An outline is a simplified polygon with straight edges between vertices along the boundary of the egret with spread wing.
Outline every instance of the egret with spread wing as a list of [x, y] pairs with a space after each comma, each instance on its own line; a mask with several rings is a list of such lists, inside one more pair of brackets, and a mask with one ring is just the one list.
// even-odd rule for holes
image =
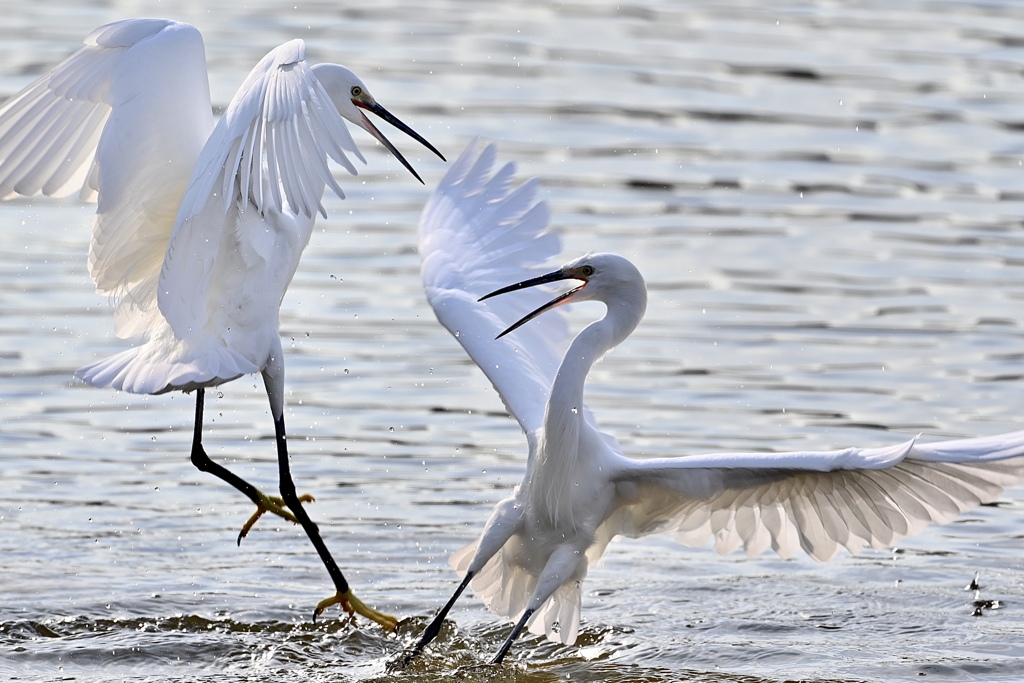
[[[508, 498], [497, 504], [478, 541], [454, 554], [451, 565], [465, 578], [404, 659], [406, 663], [438, 634], [442, 622], [468, 584], [495, 613], [515, 620], [514, 628], [492, 662], [500, 662], [524, 627], [560, 643], [573, 643], [578, 633], [582, 580], [614, 537], [674, 532], [686, 544], [699, 545], [714, 537], [716, 549], [724, 554], [742, 545], [750, 556], [771, 548], [785, 558], [801, 550], [824, 562], [842, 546], [855, 553], [865, 546], [884, 547], [932, 522], [946, 522], [970, 507], [990, 500], [1024, 474], [1024, 452], [1024, 431], [984, 438], [918, 444], [914, 440], [888, 447], [781, 453], [730, 453], [638, 460], [625, 456], [614, 438], [602, 432], [583, 402], [584, 382], [593, 364], [605, 353], [626, 340], [644, 316], [648, 296], [643, 276], [629, 260], [613, 254], [588, 254], [546, 274], [537, 267], [560, 251], [557, 236], [547, 232], [547, 206], [534, 203], [535, 179], [511, 191], [512, 164], [491, 175], [496, 151], [473, 144], [462, 154], [430, 198], [422, 214], [420, 239], [423, 285], [436, 314], [492, 382], [526, 435], [529, 451], [524, 479]], [[607, 314], [571, 338], [561, 305], [590, 299], [606, 304]], [[575, 286], [553, 297], [542, 285], [566, 280]], [[527, 300], [528, 307], [514, 314], [507, 302], [517, 296]], [[533, 309], [505, 330], [507, 322]], [[524, 324], [546, 312], [544, 320]]]
[[[338, 594], [318, 605], [317, 612], [336, 602], [393, 629], [394, 619], [364, 606], [353, 594], [296, 493], [289, 467], [284, 424], [284, 365], [279, 330], [279, 308], [311, 233], [326, 187], [344, 196], [328, 165], [328, 158], [356, 173], [347, 153], [365, 161], [347, 130], [345, 119], [369, 132], [419, 178], [405, 159], [362, 112], [372, 111], [441, 156], [426, 140], [381, 107], [351, 70], [336, 64], [307, 64], [303, 42], [295, 39], [274, 49], [254, 67], [216, 125], [212, 112], [203, 40], [194, 26], [162, 19], [132, 19], [101, 26], [86, 38], [84, 47], [0, 107], [0, 197], [72, 194], [97, 201], [88, 264], [98, 292], [116, 299], [115, 330], [119, 337], [145, 336], [140, 345], [80, 369], [76, 374], [91, 385], [147, 394], [179, 390], [197, 393], [192, 463], [239, 489], [257, 505], [257, 512], [243, 528], [239, 541], [259, 515], [268, 510], [302, 525], [331, 576]], [[257, 371], [263, 376], [275, 425], [281, 498], [269, 496], [206, 456], [201, 440], [205, 389]]]

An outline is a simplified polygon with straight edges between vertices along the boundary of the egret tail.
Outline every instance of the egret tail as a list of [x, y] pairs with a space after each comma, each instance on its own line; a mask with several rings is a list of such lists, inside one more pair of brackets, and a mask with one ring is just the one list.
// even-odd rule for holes
[[189, 391], [222, 384], [246, 374], [252, 374], [261, 371], [258, 366], [234, 350], [220, 345], [206, 345], [196, 350], [181, 343], [173, 354], [169, 354], [167, 344], [151, 341], [140, 346], [131, 348], [78, 369], [75, 376], [95, 387], [108, 387], [139, 394], [160, 394], [175, 390]]

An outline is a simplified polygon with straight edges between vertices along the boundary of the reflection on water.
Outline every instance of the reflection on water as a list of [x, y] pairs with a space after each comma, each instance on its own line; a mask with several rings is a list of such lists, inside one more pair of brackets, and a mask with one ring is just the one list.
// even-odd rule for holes
[[[125, 347], [112, 334], [107, 303], [92, 292], [85, 265], [91, 209], [69, 201], [14, 200], [0, 207], [0, 355], [4, 502], [0, 507], [0, 674], [24, 679], [245, 680], [422, 680], [595, 681], [1008, 679], [1022, 654], [1021, 520], [1024, 488], [891, 551], [840, 557], [827, 565], [684, 550], [665, 537], [617, 543], [587, 580], [581, 643], [568, 649], [527, 636], [500, 672], [482, 666], [508, 630], [468, 595], [433, 650], [403, 674], [389, 673], [388, 664], [455, 586], [446, 558], [476, 533], [492, 505], [522, 476], [524, 441], [485, 380], [435, 321], [419, 290], [415, 227], [419, 208], [446, 166], [396, 139], [428, 184], [422, 188], [363, 135], [369, 165], [358, 178], [339, 177], [348, 199], [325, 198], [330, 218], [320, 223], [283, 308], [294, 470], [301, 489], [317, 495], [311, 512], [363, 598], [407, 618], [400, 638], [334, 616], [312, 625], [307, 615], [329, 589], [323, 569], [298, 530], [265, 519], [239, 549], [233, 539], [251, 510], [234, 492], [189, 465], [191, 397], [134, 397], [82, 387], [70, 379], [75, 367]], [[223, 107], [251, 65], [273, 45], [303, 36], [316, 60], [344, 62], [364, 76], [377, 98], [453, 158], [473, 135], [486, 136], [527, 175], [540, 175], [570, 256], [592, 249], [621, 252], [642, 267], [652, 292], [646, 321], [592, 373], [587, 399], [602, 422], [637, 457], [707, 451], [889, 444], [920, 432], [929, 437], [989, 434], [1018, 428], [1024, 341], [1016, 310], [1024, 299], [1022, 13], [1014, 4], [912, 3], [682, 5], [658, 0], [643, 5], [515, 3], [248, 4], [244, 9], [187, 7], [176, 17], [198, 24], [206, 35], [215, 103]], [[0, 36], [0, 94], [10, 95], [67, 54], [92, 27], [125, 16], [168, 12], [162, 4], [8, 3]], [[276, 477], [271, 425], [260, 381], [246, 377], [208, 397], [210, 454], [271, 489]], [[980, 596], [963, 588], [981, 571]], [[999, 603], [972, 616], [978, 600]], [[597, 309], [577, 308], [579, 325]]]

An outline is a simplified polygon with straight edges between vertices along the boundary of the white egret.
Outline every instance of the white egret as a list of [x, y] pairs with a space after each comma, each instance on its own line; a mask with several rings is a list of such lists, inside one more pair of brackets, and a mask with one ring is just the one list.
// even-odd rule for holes
[[[278, 309], [311, 234], [326, 186], [344, 197], [328, 166], [328, 157], [355, 174], [346, 152], [364, 161], [343, 120], [367, 130], [416, 175], [406, 160], [361, 112], [375, 113], [441, 156], [430, 144], [378, 104], [358, 77], [342, 65], [306, 63], [304, 41], [294, 40], [275, 48], [255, 66], [215, 126], [209, 89], [203, 40], [197, 28], [165, 19], [131, 19], [102, 26], [88, 35], [82, 48], [0, 107], [0, 197], [73, 194], [98, 202], [88, 262], [97, 291], [116, 300], [115, 329], [119, 337], [145, 336], [140, 345], [80, 369], [76, 374], [90, 385], [152, 395], [177, 390], [197, 393], [191, 462], [239, 489], [257, 505], [257, 513], [244, 526], [238, 542], [266, 509], [302, 526], [328, 570], [338, 594], [320, 604], [313, 616], [335, 602], [393, 629], [395, 620], [366, 607], [356, 598], [301, 503], [290, 473], [284, 421], [284, 367]], [[209, 458], [201, 441], [205, 389], [257, 371], [263, 375], [275, 427], [281, 498], [271, 497]]]
[[[568, 645], [576, 640], [581, 604], [581, 581], [614, 537], [674, 532], [684, 544], [700, 545], [713, 536], [716, 549], [725, 554], [743, 545], [750, 556], [771, 548], [785, 558], [801, 550], [824, 562], [842, 546], [855, 553], [867, 545], [882, 548], [932, 522], [945, 522], [970, 507], [992, 500], [1005, 486], [1024, 476], [1024, 459], [1002, 460], [1024, 454], [1024, 431], [986, 438], [918, 444], [913, 440], [889, 447], [782, 453], [725, 453], [639, 460], [626, 457], [613, 437], [600, 431], [583, 401], [584, 381], [593, 364], [605, 353], [627, 339], [644, 316], [648, 293], [642, 276], [629, 260], [613, 254], [588, 254], [539, 277], [537, 267], [560, 251], [558, 238], [547, 230], [547, 206], [534, 203], [534, 179], [511, 192], [512, 164], [490, 176], [496, 152], [471, 144], [433, 193], [422, 213], [420, 241], [424, 290], [439, 319], [486, 374], [525, 433], [529, 450], [525, 476], [510, 496], [497, 504], [477, 541], [452, 555], [452, 565], [465, 578], [404, 659], [406, 663], [436, 636], [446, 615], [468, 584], [495, 613], [515, 620], [514, 628], [492, 662], [501, 662], [523, 627]], [[562, 310], [521, 329], [527, 321], [563, 304], [587, 300], [604, 302], [608, 313], [571, 339]], [[512, 292], [527, 299], [532, 312], [502, 331], [511, 313], [506, 297], [478, 304], [478, 296], [489, 291], [481, 300]], [[554, 297], [532, 287], [564, 280], [573, 280], [576, 286]], [[498, 284], [518, 282], [492, 291]]]

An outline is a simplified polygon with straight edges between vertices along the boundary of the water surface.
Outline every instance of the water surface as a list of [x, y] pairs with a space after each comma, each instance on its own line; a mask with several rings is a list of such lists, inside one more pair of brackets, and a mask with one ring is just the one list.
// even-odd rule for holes
[[[307, 615], [330, 590], [325, 572], [298, 528], [265, 519], [239, 549], [233, 539], [251, 509], [237, 493], [190, 466], [191, 396], [137, 397], [74, 382], [73, 369], [126, 346], [112, 334], [108, 302], [94, 293], [85, 268], [91, 210], [70, 200], [15, 200], [0, 206], [0, 451], [5, 494], [0, 511], [0, 675], [13, 680], [137, 681], [388, 680], [552, 681], [1011, 680], [1024, 653], [1023, 489], [885, 551], [839, 556], [828, 564], [680, 548], [668, 537], [616, 542], [585, 584], [583, 634], [573, 648], [525, 637], [499, 672], [483, 666], [509, 629], [467, 594], [432, 652], [402, 674], [386, 666], [456, 586], [446, 558], [477, 534], [491, 507], [522, 475], [525, 441], [486, 381], [434, 318], [420, 291], [415, 227], [421, 205], [447, 166], [393, 135], [427, 182], [424, 188], [360, 133], [369, 164], [356, 178], [339, 175], [348, 199], [331, 198], [283, 307], [290, 439], [298, 487], [318, 497], [310, 511], [361, 597], [407, 619], [398, 638], [333, 615], [313, 625]], [[250, 67], [273, 45], [301, 36], [315, 61], [341, 61], [361, 74], [379, 100], [454, 158], [474, 135], [489, 139], [527, 175], [540, 176], [570, 258], [590, 249], [619, 252], [637, 262], [649, 282], [650, 302], [645, 323], [592, 373], [587, 399], [603, 425], [636, 457], [734, 450], [787, 450], [991, 434], [1020, 428], [1024, 332], [1016, 314], [1024, 297], [1024, 11], [1011, 3], [719, 3], [475, 2], [275, 3], [261, 0], [233, 10], [186, 2], [174, 15], [204, 31], [215, 104], [224, 107]], [[72, 51], [94, 26], [128, 16], [169, 14], [160, 2], [0, 2], [0, 96], [11, 95]], [[276, 479], [273, 431], [260, 380], [250, 376], [209, 393], [206, 445], [211, 455], [271, 491]], [[581, 326], [600, 311], [583, 305], [574, 314]], [[979, 571], [981, 594], [964, 589]]]

